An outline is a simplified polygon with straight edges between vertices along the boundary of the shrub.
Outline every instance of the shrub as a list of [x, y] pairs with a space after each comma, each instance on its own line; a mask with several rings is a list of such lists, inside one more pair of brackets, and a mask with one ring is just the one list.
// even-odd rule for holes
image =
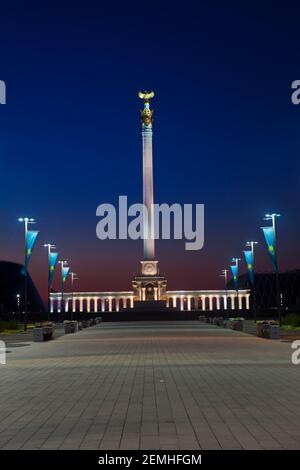
[[0, 321], [0, 332], [4, 331], [5, 330], [17, 330], [18, 328], [18, 324], [16, 320], [12, 320], [10, 321]]
[[287, 325], [295, 327], [300, 327], [300, 315], [295, 313], [290, 313], [285, 316], [282, 321], [283, 325]]

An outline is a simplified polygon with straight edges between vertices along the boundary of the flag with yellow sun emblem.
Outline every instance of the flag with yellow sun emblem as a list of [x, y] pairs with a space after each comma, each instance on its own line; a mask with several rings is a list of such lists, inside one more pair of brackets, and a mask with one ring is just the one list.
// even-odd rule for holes
[[37, 236], [39, 232], [37, 231], [28, 230], [26, 235], [25, 256], [25, 268], [27, 269], [32, 252]]
[[252, 285], [254, 284], [254, 263], [252, 250], [245, 250], [244, 253], [245, 259], [247, 266], [248, 270], [248, 274], [249, 280]]
[[278, 269], [277, 258], [276, 254], [275, 237], [275, 232], [273, 227], [262, 227], [267, 247], [271, 260], [274, 270], [275, 271], [279, 270]]
[[51, 286], [53, 278], [55, 268], [58, 258], [58, 253], [56, 252], [51, 252], [49, 258], [49, 285]]
[[230, 267], [231, 271], [234, 284], [234, 287], [237, 292], [238, 288], [238, 267], [235, 265], [231, 265]]

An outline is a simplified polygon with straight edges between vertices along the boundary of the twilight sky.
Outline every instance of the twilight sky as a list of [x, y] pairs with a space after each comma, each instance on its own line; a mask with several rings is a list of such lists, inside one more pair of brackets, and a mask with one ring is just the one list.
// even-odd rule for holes
[[[1, 204], [0, 209], [0, 259], [23, 262], [23, 229], [15, 220], [25, 214], [36, 219], [40, 235], [30, 263], [30, 273], [44, 296], [47, 280], [47, 257], [42, 244], [48, 241], [56, 243], [62, 258], [67, 259], [80, 278], [77, 290], [130, 290], [133, 273], [138, 273], [142, 250], [142, 241], [99, 241], [96, 237], [96, 207], [103, 202], [116, 203], [119, 195], [128, 195], [129, 203], [142, 202], [142, 160], [138, 89], [155, 90], [154, 153], [155, 202], [205, 203], [205, 246], [200, 252], [186, 252], [182, 241], [162, 241], [156, 244], [161, 271], [167, 275], [169, 289], [222, 288], [219, 270], [228, 266], [231, 256], [239, 256], [248, 238], [261, 242], [257, 254], [257, 271], [271, 270], [260, 228], [264, 214], [270, 211], [283, 213], [278, 225], [279, 263], [282, 270], [300, 267], [299, 223], [300, 151], [300, 107], [291, 103], [291, 82], [300, 78], [299, 6], [294, 2], [284, 2], [281, 9], [272, 2], [251, 2], [251, 8], [231, 1], [172, 2], [163, 1], [139, 2], [25, 2], [1, 4], [0, 31], [0, 78], [7, 84], [7, 105], [0, 107]], [[59, 277], [56, 272], [55, 285], [58, 289]]]

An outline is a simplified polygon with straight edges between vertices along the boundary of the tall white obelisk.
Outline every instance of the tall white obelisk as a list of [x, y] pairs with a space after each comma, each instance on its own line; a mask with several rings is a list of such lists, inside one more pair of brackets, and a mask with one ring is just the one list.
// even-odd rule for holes
[[154, 201], [153, 190], [153, 163], [152, 140], [152, 118], [153, 112], [150, 108], [150, 104], [149, 100], [154, 96], [153, 92], [149, 93], [145, 92], [146, 93], [139, 93], [140, 98], [144, 99], [144, 108], [141, 112], [142, 128], [143, 161], [143, 203], [147, 210], [147, 216], [144, 217], [144, 231], [145, 235], [144, 242], [144, 261], [153, 261], [155, 257], [154, 228], [154, 222], [153, 205]]
[[161, 308], [161, 302], [165, 302], [166, 281], [165, 277], [159, 275], [158, 268], [158, 262], [155, 258], [155, 238], [154, 215], [153, 174], [152, 133], [152, 122], [153, 110], [150, 109], [150, 99], [154, 97], [154, 91], [150, 92], [139, 92], [138, 95], [144, 102], [144, 108], [141, 112], [142, 134], [143, 166], [143, 203], [147, 211], [143, 219], [144, 238], [143, 243], [143, 259], [141, 262], [141, 273], [133, 279], [133, 286], [135, 294], [135, 302], [142, 301], [160, 301]]

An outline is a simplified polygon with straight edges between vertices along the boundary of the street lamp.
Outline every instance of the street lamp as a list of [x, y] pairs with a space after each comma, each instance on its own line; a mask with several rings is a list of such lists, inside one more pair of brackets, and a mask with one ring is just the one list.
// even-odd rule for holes
[[27, 323], [28, 311], [27, 290], [27, 280], [28, 276], [27, 261], [26, 263], [27, 257], [27, 247], [28, 225], [30, 224], [34, 224], [36, 219], [25, 217], [21, 218], [18, 218], [18, 221], [24, 223], [25, 246], [25, 254], [24, 275], [24, 330], [27, 331]]
[[252, 266], [253, 272], [253, 306], [254, 322], [256, 323], [257, 316], [256, 301], [256, 288], [255, 279], [254, 262], [255, 258], [254, 253], [254, 247], [259, 243], [256, 241], [247, 241], [246, 244], [247, 247], [250, 247], [252, 256], [253, 268]]
[[271, 214], [267, 214], [265, 215], [264, 220], [272, 220], [272, 225], [274, 232], [275, 236], [276, 234], [276, 217], [280, 217], [281, 215], [282, 214], [273, 213]]
[[236, 313], [238, 313], [239, 305], [239, 297], [238, 280], [238, 267], [239, 263], [241, 260], [241, 258], [233, 257], [232, 260], [233, 263], [235, 263], [236, 269], [236, 276], [237, 274], [236, 284], [237, 302], [237, 306]]
[[251, 247], [252, 255], [254, 260], [254, 246], [258, 244], [258, 242], [256, 241], [247, 241], [246, 244], [247, 247]]
[[77, 277], [77, 274], [73, 272], [70, 273], [71, 277], [71, 287], [72, 297], [71, 314], [71, 320], [73, 320], [73, 306], [74, 290], [74, 281], [79, 279], [79, 277]]
[[64, 282], [63, 280], [64, 276], [63, 272], [64, 268], [68, 263], [69, 262], [65, 260], [61, 260], [57, 262], [60, 264], [61, 264], [61, 268], [62, 282], [61, 303], [61, 312], [63, 309], [63, 304], [64, 288]]
[[46, 243], [43, 245], [46, 249], [47, 247], [48, 259], [48, 322], [50, 319], [50, 299], [51, 289], [50, 270], [50, 262], [51, 250], [52, 248], [56, 248], [54, 244], [48, 243]]
[[227, 274], [229, 270], [228, 269], [224, 269], [220, 272], [223, 273], [219, 276], [224, 278], [225, 290], [225, 309], [227, 312], [227, 304], [228, 300], [227, 291], [227, 280], [228, 276]]
[[17, 308], [17, 312], [20, 313], [20, 302], [21, 296], [20, 294], [16, 294]]
[[[274, 240], [273, 253], [275, 253], [276, 260], [274, 264], [275, 264], [276, 287], [277, 295], [277, 306], [279, 325], [281, 325], [281, 301], [280, 284], [279, 271], [277, 258], [277, 254], [275, 249], [276, 245], [276, 218], [280, 217], [282, 215], [277, 213], [273, 213], [271, 214], [266, 214], [264, 218], [264, 220], [270, 220], [272, 221], [272, 225], [274, 236]], [[269, 247], [269, 251], [270, 249], [272, 247]]]

